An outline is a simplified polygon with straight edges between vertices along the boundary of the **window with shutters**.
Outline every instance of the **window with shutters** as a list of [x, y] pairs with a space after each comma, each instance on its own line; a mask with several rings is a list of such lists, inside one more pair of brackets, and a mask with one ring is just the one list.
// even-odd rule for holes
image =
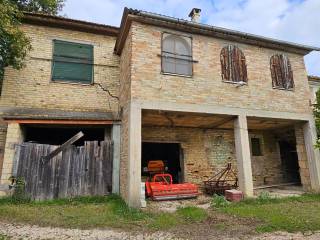
[[289, 90], [294, 88], [293, 74], [290, 62], [287, 56], [282, 54], [276, 54], [271, 57], [270, 62], [271, 75], [272, 79], [272, 84], [274, 88]]
[[232, 45], [228, 45], [221, 50], [220, 58], [221, 64], [221, 70], [222, 80], [228, 82], [232, 82], [236, 83], [241, 82], [247, 82], [247, 73], [246, 60], [244, 55], [242, 51], [236, 46]]
[[167, 33], [163, 33], [162, 38], [162, 52], [161, 56], [162, 58], [162, 73], [177, 74], [179, 75], [192, 76], [192, 67], [193, 69], [192, 62], [193, 64], [192, 57], [191, 38]]
[[53, 50], [52, 73], [52, 80], [57, 81], [77, 83], [88, 84], [92, 83], [93, 79], [93, 47], [92, 45], [69, 42], [58, 40], [53, 40]]

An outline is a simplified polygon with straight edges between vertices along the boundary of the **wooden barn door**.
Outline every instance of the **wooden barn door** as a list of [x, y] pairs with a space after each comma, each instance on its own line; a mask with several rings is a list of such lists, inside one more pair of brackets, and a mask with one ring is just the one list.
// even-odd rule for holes
[[26, 193], [33, 199], [48, 199], [90, 195], [105, 195], [110, 193], [112, 188], [112, 157], [113, 143], [109, 140], [99, 142], [95, 141], [85, 142], [84, 146], [77, 147], [72, 145], [65, 149], [57, 155], [47, 161], [43, 161], [43, 156], [46, 156], [60, 146], [31, 143], [23, 143], [17, 146], [16, 150], [14, 170], [16, 177], [21, 177], [25, 181], [26, 187]]

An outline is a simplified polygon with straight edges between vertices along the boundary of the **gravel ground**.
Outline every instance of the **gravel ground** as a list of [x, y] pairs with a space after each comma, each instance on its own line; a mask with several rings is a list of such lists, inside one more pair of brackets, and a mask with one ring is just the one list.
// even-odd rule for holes
[[[177, 240], [180, 238], [175, 238], [172, 233], [160, 232], [141, 234], [134, 234], [126, 232], [121, 232], [116, 230], [106, 229], [101, 230], [99, 229], [88, 230], [70, 229], [43, 227], [24, 225], [5, 223], [0, 223], [0, 234], [10, 237], [14, 240], [26, 239], [30, 240], [39, 239], [43, 240], [46, 239], [56, 239], [63, 240], [67, 239], [69, 240], [73, 239], [82, 240], [82, 239], [97, 240], [105, 239], [112, 240], [151, 240], [155, 239], [160, 240]], [[307, 240], [316, 240], [320, 239], [320, 232], [303, 234], [299, 233], [294, 233], [276, 232], [253, 236], [230, 237], [214, 236], [208, 236], [208, 239], [245, 240], [243, 239], [252, 240], [298, 240], [302, 239]], [[184, 239], [189, 239], [186, 235]]]

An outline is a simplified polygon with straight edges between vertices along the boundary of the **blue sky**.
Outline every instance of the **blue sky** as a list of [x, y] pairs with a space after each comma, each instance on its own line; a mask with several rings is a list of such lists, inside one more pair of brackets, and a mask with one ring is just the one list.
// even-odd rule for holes
[[[72, 18], [106, 24], [110, 25], [119, 26], [124, 6], [181, 18], [188, 19], [188, 14], [193, 7], [202, 8], [201, 17], [201, 22], [221, 27], [224, 27], [288, 41], [320, 47], [320, 0], [67, 0], [62, 15]], [[313, 52], [305, 57], [308, 74], [320, 76], [320, 52]]]

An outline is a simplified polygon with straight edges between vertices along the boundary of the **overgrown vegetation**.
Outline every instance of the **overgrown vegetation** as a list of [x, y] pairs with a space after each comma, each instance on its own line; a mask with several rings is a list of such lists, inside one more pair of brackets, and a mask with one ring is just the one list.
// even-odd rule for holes
[[320, 137], [319, 139], [320, 133], [320, 90], [318, 90], [316, 94], [316, 103], [314, 105], [314, 112], [316, 127], [318, 135], [318, 138], [316, 146], [318, 148], [320, 148]]
[[231, 203], [227, 201], [224, 196], [220, 195], [214, 194], [211, 201], [211, 206], [214, 208], [220, 208], [228, 206]]
[[247, 199], [239, 203], [232, 203], [226, 207], [219, 207], [220, 211], [240, 217], [247, 217], [256, 219], [262, 222], [262, 223], [258, 225], [257, 230], [259, 232], [286, 231], [290, 232], [303, 231], [301, 232], [320, 230], [320, 195], [316, 195], [308, 194], [297, 197], [277, 198], [271, 197], [270, 195], [263, 193], [256, 199]]
[[171, 228], [181, 224], [195, 223], [205, 220], [208, 215], [205, 210], [195, 207], [190, 207], [180, 208], [174, 213], [158, 213], [150, 212], [129, 208], [121, 198], [115, 195], [111, 195], [106, 197], [80, 197], [69, 199], [62, 199], [47, 201], [36, 202], [34, 201], [30, 202], [18, 203], [9, 198], [4, 198], [0, 199], [0, 219], [12, 222], [18, 222], [38, 225], [43, 226], [50, 226], [72, 228], [90, 228], [109, 227], [130, 229], [145, 228], [152, 230], [162, 230]]

